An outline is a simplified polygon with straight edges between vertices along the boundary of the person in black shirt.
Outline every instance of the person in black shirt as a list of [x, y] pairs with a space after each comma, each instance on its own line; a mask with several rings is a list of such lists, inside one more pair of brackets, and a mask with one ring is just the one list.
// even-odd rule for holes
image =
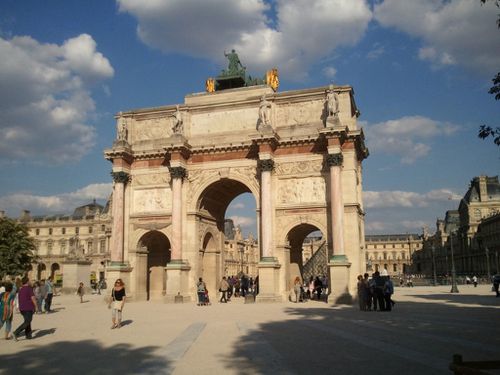
[[111, 329], [117, 328], [121, 328], [122, 312], [126, 298], [125, 287], [123, 282], [121, 279], [117, 279], [112, 290], [110, 302], [108, 307], [112, 308], [112, 325]]

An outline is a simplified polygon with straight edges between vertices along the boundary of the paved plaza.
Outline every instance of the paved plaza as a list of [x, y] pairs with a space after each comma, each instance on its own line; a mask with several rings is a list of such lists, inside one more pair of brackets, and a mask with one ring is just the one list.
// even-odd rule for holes
[[[0, 341], [0, 373], [5, 374], [279, 374], [449, 374], [448, 366], [454, 353], [462, 354], [465, 360], [500, 360], [500, 298], [495, 298], [487, 284], [478, 287], [460, 286], [460, 294], [449, 294], [449, 287], [396, 288], [395, 298], [397, 302], [392, 312], [360, 312], [356, 307], [336, 307], [320, 302], [264, 304], [244, 304], [241, 298], [226, 304], [215, 303], [206, 307], [199, 307], [194, 304], [167, 304], [148, 302], [128, 303], [124, 311], [124, 326], [120, 329], [111, 330], [110, 310], [106, 307], [103, 296], [88, 295], [82, 305], [76, 296], [57, 296], [54, 300], [55, 313], [34, 316], [34, 340]], [[14, 328], [20, 324], [21, 316], [15, 313]]]

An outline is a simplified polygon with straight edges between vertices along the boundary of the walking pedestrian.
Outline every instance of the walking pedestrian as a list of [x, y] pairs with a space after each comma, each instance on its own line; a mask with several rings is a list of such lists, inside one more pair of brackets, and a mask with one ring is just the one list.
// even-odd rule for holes
[[301, 297], [301, 281], [299, 276], [297, 276], [294, 281], [294, 287], [295, 299], [295, 303], [297, 303], [300, 301]]
[[321, 299], [322, 288], [323, 286], [321, 280], [320, 281], [319, 276], [316, 276], [315, 280], [314, 281], [314, 289], [316, 292], [318, 300], [319, 302]]
[[120, 328], [122, 319], [122, 313], [126, 298], [125, 285], [121, 279], [117, 279], [112, 289], [110, 302], [108, 306], [112, 309], [112, 324], [111, 329]]
[[40, 314], [42, 310], [42, 306], [43, 298], [41, 287], [41, 282], [37, 282], [39, 281], [35, 282], [33, 291], [34, 293], [37, 304], [37, 313]]
[[472, 280], [474, 287], [477, 287], [478, 283], [478, 279], [476, 275], [474, 275], [472, 279]]
[[7, 341], [10, 337], [10, 333], [12, 329], [12, 324], [13, 316], [16, 294], [12, 283], [9, 282], [5, 284], [5, 290], [0, 296], [0, 330], [5, 323], [5, 338]]
[[497, 292], [496, 293], [496, 297], [499, 297], [500, 295], [499, 289], [500, 283], [500, 273], [496, 273], [493, 277], [493, 291]]
[[37, 310], [37, 303], [34, 294], [32, 286], [30, 285], [29, 278], [26, 276], [22, 278], [22, 286], [18, 293], [19, 309], [22, 315], [24, 320], [22, 324], [11, 334], [16, 342], [20, 333], [24, 331], [26, 339], [32, 339], [32, 331], [31, 324], [33, 315]]
[[389, 275], [388, 275], [384, 285], [384, 293], [385, 307], [385, 311], [391, 311], [392, 308], [395, 304], [396, 303], [392, 300], [392, 296], [394, 292], [394, 286], [392, 280], [391, 280]]
[[205, 304], [205, 294], [206, 286], [204, 282], [200, 276], [198, 283], [197, 281], [198, 306], [206, 305]]
[[50, 314], [51, 310], [51, 306], [53, 297], [54, 289], [53, 282], [53, 277], [51, 276], [46, 280], [45, 284], [47, 289], [47, 294], [45, 300], [45, 312]]
[[84, 284], [85, 283], [81, 282], [80, 281], [79, 286], [77, 290], [77, 294], [80, 298], [80, 303], [83, 303], [84, 289]]
[[219, 302], [222, 303], [227, 303], [227, 300], [226, 295], [229, 288], [229, 284], [227, 281], [225, 276], [224, 276], [221, 281], [220, 285], [219, 290], [222, 294], [222, 295]]

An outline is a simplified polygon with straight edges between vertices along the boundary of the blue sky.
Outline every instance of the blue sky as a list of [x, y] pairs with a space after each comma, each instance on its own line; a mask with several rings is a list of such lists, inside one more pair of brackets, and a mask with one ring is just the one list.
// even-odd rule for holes
[[[479, 0], [394, 0], [374, 1], [352, 0], [277, 0], [272, 2], [260, 0], [135, 0], [37, 1], [5, 0], [0, 3], [0, 189], [0, 209], [17, 218], [23, 208], [35, 214], [65, 213], [96, 198], [103, 202], [111, 191], [110, 163], [103, 158], [103, 149], [110, 147], [115, 136], [114, 113], [137, 108], [182, 103], [186, 94], [203, 91], [205, 79], [225, 68], [224, 51], [235, 47], [251, 75], [262, 75], [270, 67], [279, 67], [281, 91], [334, 84], [353, 85], [371, 156], [364, 162], [364, 183], [367, 233], [394, 233], [419, 232], [425, 224], [434, 230], [436, 217], [444, 217], [445, 209], [455, 209], [473, 177], [481, 174], [499, 175], [500, 150], [491, 142], [477, 139], [478, 124], [498, 125], [499, 105], [487, 92], [494, 74], [500, 70], [500, 33], [495, 23], [499, 9], [491, 2], [481, 7]], [[235, 200], [226, 213], [242, 225], [244, 233], [255, 232], [255, 201], [248, 195]]]

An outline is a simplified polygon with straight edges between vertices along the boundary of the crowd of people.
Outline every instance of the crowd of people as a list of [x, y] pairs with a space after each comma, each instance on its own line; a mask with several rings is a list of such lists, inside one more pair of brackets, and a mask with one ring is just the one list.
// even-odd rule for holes
[[[44, 312], [50, 314], [54, 288], [52, 282], [52, 277], [46, 280], [41, 280], [32, 284], [27, 276], [20, 278], [16, 278], [14, 282], [7, 281], [2, 283], [0, 287], [0, 328], [5, 325], [5, 340], [12, 338], [17, 341], [18, 336], [24, 332], [26, 338], [31, 340], [32, 336], [31, 322], [34, 314]], [[16, 309], [23, 316], [23, 322], [12, 332], [12, 322]]]
[[394, 285], [389, 275], [385, 272], [383, 276], [381, 275], [379, 271], [373, 273], [370, 279], [368, 272], [363, 275], [358, 275], [357, 280], [357, 298], [358, 296], [359, 309], [363, 311], [391, 311], [395, 304], [392, 298], [394, 291]]
[[[219, 300], [220, 303], [226, 303], [230, 301], [232, 297], [244, 297], [247, 295], [257, 295], [259, 291], [258, 276], [256, 278], [250, 277], [244, 274], [241, 274], [236, 276], [224, 276], [219, 283], [219, 287], [218, 291], [222, 294]], [[210, 305], [210, 297], [205, 283], [201, 277], [200, 277], [196, 285], [198, 298], [198, 306], [203, 306]]]
[[322, 301], [322, 296], [326, 296], [328, 293], [328, 281], [327, 277], [323, 275], [323, 276], [310, 277], [308, 282], [304, 281], [302, 284], [300, 277], [298, 275], [294, 280], [293, 290], [295, 297], [294, 303], [305, 302], [308, 300], [315, 300]]

